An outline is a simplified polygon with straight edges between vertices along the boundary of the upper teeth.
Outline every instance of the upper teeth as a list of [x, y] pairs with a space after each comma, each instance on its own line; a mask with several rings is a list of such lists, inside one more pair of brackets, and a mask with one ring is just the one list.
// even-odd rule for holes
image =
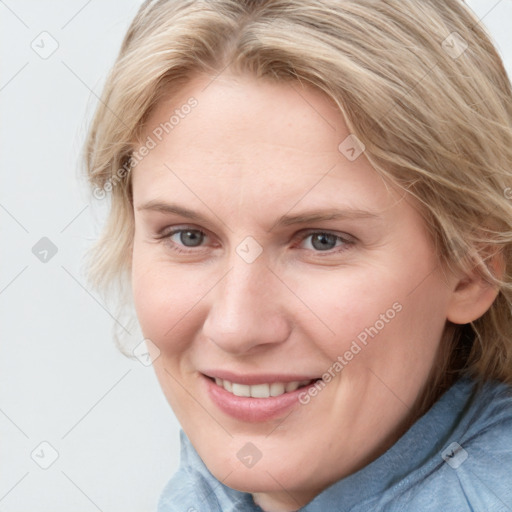
[[218, 378], [214, 378], [217, 385], [237, 396], [244, 397], [265, 398], [278, 396], [287, 392], [291, 392], [310, 383], [310, 380], [289, 382], [285, 383], [279, 383], [248, 385], [230, 382], [230, 381]]

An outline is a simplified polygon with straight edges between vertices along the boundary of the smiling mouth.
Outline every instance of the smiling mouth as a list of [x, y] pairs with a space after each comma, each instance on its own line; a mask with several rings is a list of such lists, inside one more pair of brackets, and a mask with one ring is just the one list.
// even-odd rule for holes
[[300, 388], [309, 386], [319, 379], [312, 379], [300, 381], [265, 383], [251, 385], [243, 384], [229, 381], [225, 379], [215, 378], [209, 378], [212, 380], [220, 387], [232, 394], [238, 397], [264, 398], [277, 397], [295, 391]]
[[237, 374], [230, 372], [217, 370], [209, 374], [202, 373], [205, 390], [213, 403], [220, 411], [237, 420], [248, 423], [271, 421], [284, 416], [300, 404], [299, 396], [321, 379], [315, 378], [308, 378], [310, 375], [279, 375], [275, 374], [259, 375], [241, 372]]

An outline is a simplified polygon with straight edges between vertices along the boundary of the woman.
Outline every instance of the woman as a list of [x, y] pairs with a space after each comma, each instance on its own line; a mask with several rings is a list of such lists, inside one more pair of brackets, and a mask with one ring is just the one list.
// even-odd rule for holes
[[181, 466], [161, 496], [159, 511], [225, 511], [512, 510], [512, 428], [511, 255], [512, 206], [507, 191], [512, 185], [512, 93], [501, 61], [477, 19], [460, 1], [410, 0], [243, 0], [146, 1], [132, 23], [104, 91], [87, 143], [87, 169], [95, 194], [111, 190], [111, 211], [90, 270], [99, 285], [130, 282], [137, 314], [161, 387], [183, 428]]

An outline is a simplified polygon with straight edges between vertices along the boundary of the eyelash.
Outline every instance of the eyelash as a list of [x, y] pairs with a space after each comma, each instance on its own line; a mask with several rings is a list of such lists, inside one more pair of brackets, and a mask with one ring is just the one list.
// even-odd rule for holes
[[[314, 235], [321, 235], [334, 236], [336, 239], [336, 243], [340, 242], [343, 244], [339, 247], [324, 251], [312, 249], [302, 249], [305, 250], [312, 250], [316, 255], [327, 256], [343, 252], [351, 246], [355, 244], [355, 238], [347, 234], [344, 236], [329, 231], [321, 230], [309, 230], [305, 233], [294, 236], [294, 240], [297, 240], [301, 243]], [[201, 229], [190, 227], [180, 227], [160, 232], [157, 238], [167, 244], [170, 248], [172, 250], [179, 254], [192, 254], [198, 251], [194, 247], [182, 249], [185, 247], [171, 240], [171, 237], [177, 234], [187, 231], [193, 231], [207, 238], [210, 236]], [[201, 245], [196, 247], [201, 248], [204, 246]]]
[[307, 240], [314, 235], [323, 235], [332, 236], [336, 238], [335, 244], [341, 243], [337, 245], [332, 249], [323, 251], [317, 250], [313, 248], [309, 249], [301, 248], [304, 250], [309, 250], [320, 256], [328, 256], [338, 254], [345, 251], [349, 249], [350, 246], [354, 245], [355, 241], [354, 237], [347, 235], [341, 235], [334, 233], [330, 231], [316, 230], [309, 230], [299, 235], [293, 239], [298, 239], [300, 243], [304, 243]]
[[[198, 233], [205, 237], [209, 237], [202, 229], [194, 228], [181, 227], [165, 231], [158, 238], [162, 240], [168, 244], [171, 249], [179, 254], [184, 253], [190, 254], [196, 252], [193, 248], [187, 248], [185, 249], [181, 248], [186, 246], [179, 245], [175, 242], [171, 241], [171, 237], [182, 232], [189, 231], [193, 231]], [[199, 246], [200, 249], [203, 246]]]

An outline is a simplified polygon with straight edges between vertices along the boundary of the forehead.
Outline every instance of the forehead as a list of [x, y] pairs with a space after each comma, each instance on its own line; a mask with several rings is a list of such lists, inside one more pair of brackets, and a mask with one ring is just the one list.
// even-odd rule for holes
[[[389, 190], [363, 154], [353, 161], [338, 148], [351, 135], [343, 118], [332, 100], [318, 90], [293, 82], [269, 82], [245, 76], [222, 75], [212, 81], [211, 77], [198, 76], [170, 98], [161, 101], [151, 113], [141, 137], [143, 146], [151, 139], [153, 147], [134, 169], [134, 191], [136, 195], [177, 194], [197, 202], [198, 197], [208, 197], [217, 202], [256, 206], [264, 197], [270, 207], [269, 197], [289, 210], [295, 203], [307, 201], [310, 207], [319, 207], [327, 200], [357, 207], [361, 196], [371, 197], [372, 204], [386, 207], [391, 199]], [[184, 107], [194, 103], [194, 108]]]

